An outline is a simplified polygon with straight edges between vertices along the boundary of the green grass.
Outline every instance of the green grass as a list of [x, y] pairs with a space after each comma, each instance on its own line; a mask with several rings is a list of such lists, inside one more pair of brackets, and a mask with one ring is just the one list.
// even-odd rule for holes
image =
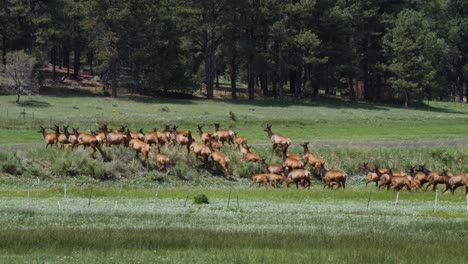
[[[206, 130], [212, 130], [212, 122], [220, 122], [223, 127], [229, 127], [248, 137], [252, 143], [269, 142], [262, 129], [265, 123], [273, 123], [273, 131], [287, 135], [295, 142], [306, 140], [314, 142], [338, 142], [395, 141], [448, 140], [467, 137], [468, 104], [433, 102], [421, 104], [410, 110], [391, 105], [339, 102], [330, 100], [325, 100], [314, 102], [296, 102], [284, 100], [260, 99], [252, 102], [244, 100], [235, 101], [177, 100], [158, 99], [145, 97], [129, 96], [113, 99], [88, 95], [73, 94], [68, 96], [33, 96], [23, 98], [23, 105], [17, 106], [14, 102], [14, 96], [0, 96], [0, 133], [2, 133], [0, 144], [42, 143], [40, 134], [34, 133], [40, 125], [48, 127], [55, 123], [78, 127], [83, 130], [95, 130], [97, 125], [107, 121], [111, 126], [128, 125], [133, 129], [157, 127], [161, 128], [165, 124], [178, 124], [181, 129], [189, 129], [196, 131], [196, 124], [204, 124]], [[234, 122], [229, 119], [230, 110], [236, 114], [238, 121]], [[22, 111], [26, 111], [26, 119], [17, 118]], [[165, 107], [170, 111], [162, 111]], [[249, 112], [249, 108], [256, 110]]]
[[[115, 261], [119, 262], [218, 263], [264, 263], [344, 262], [351, 263], [440, 263], [444, 262], [463, 263], [467, 261], [464, 247], [468, 241], [468, 215], [466, 211], [464, 197], [460, 192], [453, 195], [441, 195], [437, 211], [433, 212], [433, 193], [415, 193], [401, 192], [398, 207], [394, 206], [395, 193], [370, 190], [371, 200], [367, 208], [369, 192], [361, 187], [344, 191], [330, 191], [315, 187], [311, 190], [265, 190], [261, 188], [246, 189], [239, 185], [207, 188], [193, 187], [161, 187], [154, 201], [156, 188], [142, 188], [124, 187], [120, 197], [118, 185], [111, 183], [101, 183], [96, 186], [90, 203], [86, 188], [70, 187], [66, 199], [58, 187], [47, 188], [42, 186], [32, 188], [29, 201], [26, 195], [27, 189], [18, 188], [16, 193], [1, 191], [2, 202], [0, 206], [0, 262], [60, 262], [65, 261], [73, 263]], [[202, 192], [210, 198], [210, 204], [194, 205], [191, 198]], [[230, 206], [226, 205], [231, 186], [232, 192]], [[185, 206], [185, 199], [187, 190], [191, 193]], [[239, 206], [236, 199], [239, 195]]]

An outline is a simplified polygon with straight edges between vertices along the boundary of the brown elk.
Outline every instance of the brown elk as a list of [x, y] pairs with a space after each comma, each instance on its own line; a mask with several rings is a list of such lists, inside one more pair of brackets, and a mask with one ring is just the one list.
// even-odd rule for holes
[[209, 143], [211, 141], [213, 134], [213, 132], [209, 132], [207, 131], [203, 132], [202, 128], [204, 127], [200, 125], [197, 125], [198, 128], [196, 129], [198, 130], [201, 141], [205, 144]]
[[177, 126], [173, 126], [172, 131], [173, 139], [173, 143], [178, 145], [180, 149], [180, 147], [186, 146], [188, 152], [190, 152], [189, 145], [190, 147], [189, 142], [188, 136], [189, 134], [191, 138], [191, 132], [190, 130], [182, 131], [177, 131]]
[[[433, 185], [433, 191], [436, 191], [437, 189], [437, 185], [442, 183], [443, 184], [445, 183], [446, 185], [446, 177], [442, 176], [444, 172], [440, 171], [431, 171], [427, 169], [424, 165], [421, 165], [420, 168], [427, 176], [427, 181], [429, 184], [425, 187], [426, 192], [430, 185]], [[452, 176], [450, 173], [448, 174], [451, 176]]]
[[326, 161], [324, 161], [317, 155], [313, 154], [309, 151], [308, 146], [309, 142], [305, 142], [299, 145], [302, 146], [304, 152], [303, 157], [304, 160], [306, 164], [310, 164], [312, 167], [316, 167], [317, 164], [320, 164]]
[[[93, 135], [86, 133], [82, 133], [78, 132], [78, 127], [76, 130], [74, 127], [73, 132], [74, 135], [77, 139], [77, 146], [83, 146], [84, 148], [88, 147], [88, 146], [92, 148], [93, 152], [92, 152], [90, 157], [95, 158], [94, 154], [95, 154], [96, 150], [98, 150], [103, 158], [106, 159], [106, 157], [104, 153], [101, 148], [102, 140]], [[72, 148], [76, 147], [72, 144]]]
[[145, 133], [144, 132], [144, 136], [143, 141], [151, 146], [152, 144], [157, 145], [158, 143], [158, 133], [156, 128], [153, 128], [153, 131], [152, 131]]
[[135, 151], [135, 156], [137, 159], [140, 152], [143, 156], [143, 161], [146, 165], [147, 169], [148, 167], [148, 156], [151, 148], [150, 145], [144, 142], [137, 138], [133, 138], [133, 136], [129, 129], [127, 129], [125, 133], [126, 134], [129, 148]]
[[[172, 142], [173, 133], [170, 131], [173, 130], [169, 127], [171, 126], [166, 125], [164, 131], [159, 133], [158, 134], [158, 141], [159, 145], [163, 146], [171, 142]], [[155, 131], [155, 128], [153, 128], [153, 131]]]
[[167, 156], [161, 153], [160, 147], [158, 144], [157, 148], [156, 161], [157, 161], [158, 169], [160, 170], [164, 169], [167, 173], [169, 167], [171, 163], [170, 158]]
[[273, 155], [275, 150], [278, 146], [282, 149], [287, 149], [291, 143], [291, 140], [287, 137], [277, 133], [273, 133], [271, 129], [271, 126], [273, 126], [268, 124], [267, 124], [265, 129], [264, 127], [264, 131], [267, 132], [268, 136], [270, 139], [273, 145], [272, 148], [272, 153]]
[[305, 187], [303, 188], [308, 187], [310, 190], [311, 181], [310, 176], [311, 174], [309, 170], [303, 169], [295, 169], [288, 172], [286, 180], [288, 189], [292, 183], [295, 183], [297, 190], [298, 188], [298, 184], [300, 183]]
[[415, 169], [412, 165], [409, 170], [409, 173], [412, 178], [411, 185], [411, 187], [416, 189], [419, 190], [420, 190], [425, 183], [428, 182], [427, 175], [426, 175], [421, 167], [421, 165], [419, 171], [415, 171]]
[[58, 143], [57, 137], [55, 132], [53, 133], [46, 133], [46, 129], [44, 127], [40, 126], [40, 130], [37, 132], [42, 134], [46, 144], [46, 149], [50, 144], [51, 148], [53, 145], [57, 146], [57, 141]]
[[254, 184], [258, 184], [258, 187], [261, 187], [259, 186], [264, 185], [266, 187], [268, 186], [269, 180], [268, 174], [257, 174], [252, 177], [252, 182], [250, 186], [251, 188]]
[[219, 129], [220, 125], [219, 123], [214, 123], [215, 131], [213, 134], [217, 140], [221, 142], [224, 147], [224, 143], [227, 142], [231, 145], [235, 144], [234, 143], [235, 133], [231, 130], [223, 129], [221, 130]]
[[245, 137], [240, 137], [239, 138], [238, 133], [234, 133], [234, 137], [235, 143], [239, 149], [240, 147], [240, 146], [245, 144], [246, 146], [247, 142], [247, 138]]
[[328, 186], [329, 188], [333, 188], [333, 185], [337, 185], [337, 189], [341, 187], [345, 190], [347, 173], [341, 170], [327, 170], [325, 167], [325, 162], [321, 162], [318, 168], [319, 174], [321, 176], [322, 180], [325, 183], [324, 188]]
[[298, 159], [292, 156], [288, 157], [286, 153], [287, 146], [286, 148], [283, 148], [283, 154], [282, 156], [283, 160], [283, 164], [282, 164], [284, 168], [288, 168], [290, 172], [291, 171], [294, 169], [304, 168], [304, 164], [300, 159], [300, 158]]
[[104, 124], [100, 129], [104, 134], [106, 146], [119, 145], [126, 144], [126, 137], [124, 131], [125, 133], [125, 127], [122, 127], [119, 131], [118, 129], [119, 132], [109, 130], [106, 124]]
[[246, 146], [248, 145], [244, 146], [244, 147], [247, 152], [244, 156], [246, 160], [246, 161], [253, 162], [259, 162], [261, 161], [261, 157], [258, 154], [251, 152], [251, 146]]
[[282, 175], [274, 173], [269, 173], [268, 175], [268, 179], [272, 187], [276, 188], [284, 182], [286, 178]]
[[214, 136], [215, 135], [212, 135], [210, 140], [209, 143], [206, 144], [209, 145], [215, 150], [220, 151], [222, 147], [222, 144], [217, 140], [216, 139]]
[[55, 132], [55, 134], [57, 138], [58, 143], [60, 144], [60, 148], [63, 149], [65, 145], [70, 143], [68, 140], [69, 135], [68, 130], [65, 134], [65, 129], [66, 131], [68, 127], [69, 126], [64, 126], [63, 129], [63, 133], [60, 133], [60, 130], [58, 126], [54, 124], [54, 128], [52, 128]]
[[390, 185], [387, 185], [387, 190], [389, 190], [390, 186], [394, 188], [394, 190], [400, 191], [404, 186], [405, 187], [409, 190], [407, 191], [411, 191], [411, 180], [412, 180], [411, 176], [405, 175], [407, 176], [395, 176], [393, 173], [392, 169], [390, 169], [389, 168], [388, 173], [390, 180]]
[[201, 157], [205, 165], [208, 164], [208, 159], [211, 153], [211, 151], [209, 147], [202, 143], [196, 142], [194, 140], [190, 132], [185, 136], [188, 140], [189, 152], [193, 152], [196, 156], [198, 158], [200, 158]]
[[367, 163], [363, 163], [360, 169], [363, 172], [367, 175], [367, 179], [368, 179], [366, 183], [366, 188], [368, 185], [368, 183], [373, 182], [375, 182], [376, 187], [378, 187], [378, 182], [380, 178], [376, 172], [378, 169], [377, 165], [374, 170], [370, 170], [368, 167], [368, 163], [366, 162]]
[[468, 173], [464, 173], [455, 175], [450, 177], [447, 171], [448, 170], [443, 170], [442, 176], [449, 180], [446, 183], [446, 190], [445, 188], [444, 193], [448, 190], [450, 190], [453, 195], [455, 191], [458, 187], [462, 186], [465, 186], [465, 195], [468, 195]]
[[267, 164], [265, 160], [266, 159], [261, 159], [260, 164], [270, 173], [278, 174], [282, 174], [284, 170], [283, 165], [284, 164]]
[[210, 156], [212, 161], [218, 164], [222, 168], [226, 178], [229, 174], [228, 168], [229, 168], [230, 159], [222, 153], [218, 151], [216, 151], [209, 143], [208, 147], [209, 145], [211, 152]]

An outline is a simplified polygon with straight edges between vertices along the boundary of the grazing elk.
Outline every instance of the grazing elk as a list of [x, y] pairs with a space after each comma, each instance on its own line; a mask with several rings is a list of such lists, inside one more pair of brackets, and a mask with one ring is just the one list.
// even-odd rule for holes
[[268, 136], [270, 139], [273, 145], [272, 148], [272, 153], [273, 155], [275, 150], [278, 146], [282, 149], [287, 149], [291, 143], [291, 140], [287, 137], [277, 133], [273, 133], [271, 129], [271, 126], [273, 126], [268, 124], [267, 124], [265, 129], [264, 127], [264, 131], [267, 132]]
[[147, 169], [149, 164], [148, 159], [149, 154], [151, 149], [150, 145], [144, 142], [137, 138], [133, 138], [132, 134], [128, 128], [125, 133], [128, 147], [133, 150], [135, 151], [135, 158], [137, 158], [140, 153], [143, 155], [143, 161], [146, 165]]
[[234, 143], [235, 134], [232, 130], [222, 129], [221, 130], [219, 129], [220, 125], [219, 123], [214, 123], [215, 131], [213, 134], [217, 140], [221, 142], [224, 147], [224, 143], [227, 142], [231, 145], [235, 144]]
[[203, 132], [202, 128], [204, 127], [200, 125], [197, 125], [197, 130], [199, 133], [200, 138], [203, 143], [206, 144], [210, 142], [212, 138], [213, 134], [213, 132], [209, 132], [207, 131]]
[[46, 133], [46, 129], [44, 127], [40, 126], [40, 130], [37, 132], [42, 134], [46, 144], [46, 149], [50, 144], [51, 148], [53, 145], [57, 146], [57, 141], [58, 143], [57, 137], [55, 132], [53, 133]]
[[346, 183], [347, 173], [341, 170], [327, 170], [325, 167], [325, 162], [321, 162], [318, 166], [319, 175], [321, 176], [322, 180], [324, 183], [324, 188], [328, 186], [329, 188], [333, 188], [333, 185], [337, 185], [337, 189], [341, 187], [345, 190]]
[[301, 183], [304, 187], [304, 188], [308, 187], [310, 190], [311, 181], [310, 176], [311, 174], [309, 170], [303, 169], [295, 169], [288, 172], [286, 180], [288, 189], [293, 182], [295, 184], [297, 189], [298, 189], [298, 184]]

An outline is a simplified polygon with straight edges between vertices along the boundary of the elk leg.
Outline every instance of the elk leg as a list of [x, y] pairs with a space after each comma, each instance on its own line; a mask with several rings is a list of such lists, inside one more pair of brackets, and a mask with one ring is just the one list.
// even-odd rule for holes
[[346, 185], [344, 180], [342, 183], [343, 190], [345, 190], [345, 185]]
[[366, 184], [366, 189], [368, 185], [368, 183], [372, 182], [371, 181], [367, 181]]
[[272, 150], [272, 157], [274, 154], [274, 152], [277, 146], [277, 144], [275, 143], [273, 143]]
[[426, 192], [431, 184], [432, 186], [432, 183], [430, 183], [426, 186], [425, 190]]

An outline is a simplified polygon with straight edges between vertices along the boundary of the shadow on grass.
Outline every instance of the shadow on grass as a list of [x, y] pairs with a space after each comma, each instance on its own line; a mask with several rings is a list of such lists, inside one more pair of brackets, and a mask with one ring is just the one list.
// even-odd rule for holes
[[77, 97], [75, 96], [84, 97], [102, 97], [102, 95], [100, 95], [89, 90], [83, 89], [74, 89], [63, 87], [57, 87], [59, 86], [53, 87], [45, 86], [40, 89], [40, 94], [42, 95], [60, 97]]
[[[435, 112], [445, 113], [456, 114], [468, 114], [467, 112], [463, 112], [447, 108], [435, 107], [423, 102], [415, 102], [417, 103], [413, 103], [409, 108], [409, 109], [413, 109], [417, 110]], [[403, 106], [394, 106], [396, 107], [403, 108]]]
[[20, 102], [18, 105], [18, 106], [25, 107], [42, 108], [49, 107], [52, 105], [50, 103], [36, 100], [30, 99], [28, 100], [20, 101]]

